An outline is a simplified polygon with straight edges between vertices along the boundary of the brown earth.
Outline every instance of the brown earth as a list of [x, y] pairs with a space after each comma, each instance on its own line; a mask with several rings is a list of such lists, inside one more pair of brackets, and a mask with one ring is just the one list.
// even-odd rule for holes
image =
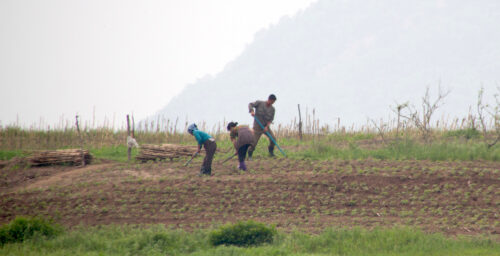
[[81, 224], [89, 225], [130, 223], [134, 224], [159, 223], [190, 229], [239, 220], [252, 219], [274, 224], [285, 230], [301, 229], [311, 232], [318, 232], [328, 226], [345, 227], [360, 226], [370, 228], [378, 226], [386, 227], [395, 225], [416, 226], [424, 230], [449, 234], [478, 234], [495, 235], [500, 234], [500, 163], [485, 161], [457, 162], [353, 160], [320, 161], [260, 158], [248, 163], [250, 171], [246, 173], [236, 171], [235, 160], [224, 165], [214, 163], [214, 175], [210, 177], [197, 177], [201, 159], [197, 158], [189, 167], [182, 167], [183, 162], [137, 163], [101, 163], [80, 168], [71, 166], [47, 167], [10, 170], [0, 169], [0, 223], [6, 223], [19, 215], [41, 216], [50, 217], [69, 227]]

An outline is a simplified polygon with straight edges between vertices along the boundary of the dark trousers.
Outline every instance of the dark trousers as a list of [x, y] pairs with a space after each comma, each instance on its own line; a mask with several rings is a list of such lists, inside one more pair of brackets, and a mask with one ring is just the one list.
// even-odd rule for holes
[[246, 144], [242, 146], [238, 149], [238, 158], [240, 163], [244, 161], [248, 150], [251, 145], [252, 144]]
[[[269, 144], [268, 148], [271, 153], [273, 151], [275, 146], [271, 139], [260, 127], [261, 126], [257, 127], [254, 126], [254, 143], [249, 150], [249, 151], [253, 153], [253, 152], [256, 148], [261, 136], [263, 135], [267, 136], [269, 140]], [[268, 129], [269, 134], [273, 137], [274, 140], [276, 140], [276, 138], [274, 134], [271, 129]]]
[[204, 158], [202, 167], [207, 171], [211, 170], [212, 161], [215, 153], [216, 151], [217, 145], [215, 141], [207, 140], [203, 145], [205, 149], [206, 153], [205, 158]]

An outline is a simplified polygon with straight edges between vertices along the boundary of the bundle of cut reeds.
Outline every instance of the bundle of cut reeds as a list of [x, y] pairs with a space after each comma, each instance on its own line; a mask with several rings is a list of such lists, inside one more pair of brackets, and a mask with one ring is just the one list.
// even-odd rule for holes
[[63, 149], [65, 150], [60, 150], [42, 151], [36, 152], [31, 156], [28, 159], [29, 164], [33, 166], [65, 164], [80, 165], [82, 164], [82, 157], [84, 158], [85, 164], [89, 164], [91, 162], [92, 158], [88, 150], [72, 149]]
[[168, 159], [172, 160], [179, 157], [186, 156], [192, 156], [197, 150], [197, 146], [189, 146], [173, 144], [154, 145], [144, 144], [146, 145], [141, 145], [139, 154], [136, 157], [136, 159], [144, 162], [150, 160], [161, 160]]

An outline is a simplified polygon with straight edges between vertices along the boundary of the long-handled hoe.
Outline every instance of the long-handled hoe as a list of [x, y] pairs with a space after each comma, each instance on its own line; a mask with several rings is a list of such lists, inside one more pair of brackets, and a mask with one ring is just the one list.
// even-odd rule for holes
[[192, 160], [198, 155], [198, 152], [196, 152], [184, 165], [185, 167], [189, 165]]
[[227, 158], [222, 162], [220, 163], [223, 164], [230, 160], [235, 156], [238, 154], [235, 154], [237, 153], [233, 154]]
[[[287, 156], [283, 150], [281, 148], [276, 142], [275, 140], [268, 131], [265, 132], [266, 134], [277, 147], [284, 156], [287, 157]], [[265, 129], [263, 125], [260, 121], [255, 115], [254, 117], [255, 119], [259, 125], [263, 130]]]

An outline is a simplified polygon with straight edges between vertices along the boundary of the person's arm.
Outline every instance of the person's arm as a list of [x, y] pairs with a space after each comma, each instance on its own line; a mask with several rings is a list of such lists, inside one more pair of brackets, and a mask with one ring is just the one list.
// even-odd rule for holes
[[273, 106], [271, 113], [271, 118], [269, 122], [270, 123], [272, 123], [274, 121], [275, 111], [275, 110]]
[[263, 131], [266, 132], [269, 130], [269, 126], [271, 125], [271, 122], [267, 122], [266, 126], [265, 126]]
[[236, 148], [237, 132], [234, 130], [233, 129], [230, 133], [230, 139], [232, 143], [235, 148], [236, 150]]
[[264, 132], [267, 132], [268, 131], [271, 124], [274, 119], [275, 112], [274, 107], [271, 112], [271, 117], [270, 121], [268, 121], [264, 129]]
[[237, 136], [236, 132], [233, 130], [231, 130], [230, 134], [230, 138], [231, 142], [235, 143], [233, 142], [236, 140]]
[[252, 116], [256, 116], [255, 115], [254, 107], [255, 109], [259, 103], [259, 101], [257, 101], [249, 103], [248, 108], [249, 108], [249, 112]]
[[236, 144], [237, 140], [235, 139], [231, 139], [231, 141], [233, 145], [233, 147], [237, 150], [236, 146], [237, 142]]

